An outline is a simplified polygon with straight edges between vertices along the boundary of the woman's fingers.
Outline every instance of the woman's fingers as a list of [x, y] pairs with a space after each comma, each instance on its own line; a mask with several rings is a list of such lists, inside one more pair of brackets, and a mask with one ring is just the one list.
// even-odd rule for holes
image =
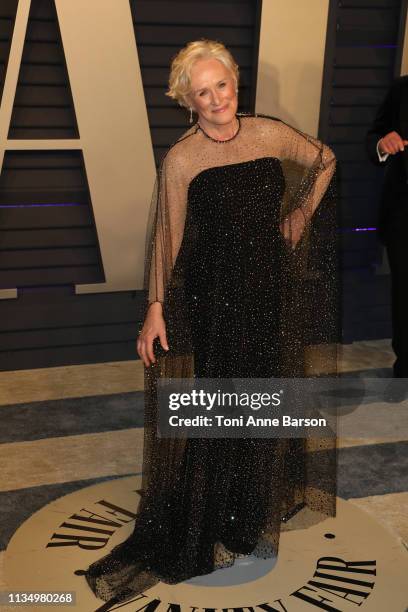
[[153, 338], [148, 336], [143, 335], [139, 337], [137, 344], [137, 351], [145, 366], [148, 367], [155, 362], [153, 347]]
[[289, 218], [286, 218], [280, 225], [280, 229], [281, 233], [285, 239], [285, 240], [289, 240], [290, 238], [290, 229]]
[[147, 335], [145, 344], [147, 359], [151, 362], [147, 365], [150, 365], [150, 363], [155, 363], [156, 360], [155, 357], [153, 349], [153, 343], [154, 337], [152, 336], [148, 336]]
[[165, 351], [169, 350], [166, 334], [166, 326], [162, 314], [160, 304], [160, 310], [156, 308], [156, 304], [152, 304], [146, 317], [144, 324], [137, 341], [137, 351], [145, 366], [148, 367], [156, 362], [156, 358], [154, 352], [154, 339], [159, 338], [161, 346]]
[[163, 349], [167, 351], [169, 350], [166, 333], [166, 330], [164, 329], [159, 333], [159, 337], [160, 343]]
[[146, 367], [149, 367], [150, 364], [148, 360], [146, 352], [146, 348], [144, 339], [139, 339], [138, 346], [138, 351], [139, 355], [143, 362]]
[[301, 238], [304, 231], [305, 225], [305, 218], [302, 212], [298, 209], [294, 211], [287, 217], [284, 220], [280, 225], [280, 230], [286, 242], [291, 248], [293, 251], [296, 248]]

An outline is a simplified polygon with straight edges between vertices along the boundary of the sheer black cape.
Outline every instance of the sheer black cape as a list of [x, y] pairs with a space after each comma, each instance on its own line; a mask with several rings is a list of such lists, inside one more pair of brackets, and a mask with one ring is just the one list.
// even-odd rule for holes
[[[170, 349], [167, 353], [156, 344], [157, 363], [145, 370], [145, 428], [142, 489], [134, 531], [129, 538], [83, 572], [92, 590], [109, 604], [128, 599], [160, 581], [175, 583], [233, 564], [236, 556], [252, 553], [263, 558], [276, 554], [281, 528], [291, 528], [290, 517], [299, 512], [302, 528], [335, 514], [336, 458], [336, 439], [207, 440], [167, 439], [157, 437], [157, 382], [159, 378], [218, 377], [297, 377], [331, 375], [336, 373], [336, 345], [339, 334], [338, 304], [339, 298], [336, 227], [335, 156], [326, 145], [277, 119], [265, 116], [239, 115], [239, 131], [230, 141], [214, 141], [196, 123], [169, 149], [160, 166], [153, 197], [147, 244], [145, 281], [148, 303], [162, 301]], [[250, 286], [256, 270], [262, 270], [261, 287], [243, 318], [241, 287]], [[243, 330], [252, 316], [252, 337], [260, 331], [258, 346], [273, 346], [273, 352], [259, 349], [254, 360], [254, 346], [245, 344]], [[219, 332], [235, 318], [224, 315], [230, 300], [241, 315], [240, 324], [227, 329], [226, 336]], [[225, 351], [234, 332], [241, 343], [239, 354]], [[250, 231], [257, 242], [243, 264], [242, 253], [248, 253]], [[264, 303], [271, 309], [271, 317], [265, 317]], [[224, 212], [229, 205], [232, 212], [227, 219]], [[202, 271], [212, 265], [211, 274]], [[227, 237], [221, 240], [220, 227]], [[241, 232], [238, 241], [234, 232]]]

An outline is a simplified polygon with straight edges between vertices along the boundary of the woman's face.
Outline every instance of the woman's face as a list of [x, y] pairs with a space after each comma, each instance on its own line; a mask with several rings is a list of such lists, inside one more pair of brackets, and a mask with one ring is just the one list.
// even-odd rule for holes
[[198, 114], [201, 121], [219, 125], [224, 125], [229, 123], [234, 120], [237, 109], [238, 102], [236, 90], [236, 83], [232, 72], [220, 61], [216, 59], [199, 59], [193, 65], [191, 71], [191, 91], [188, 97], [190, 103], [192, 107]]

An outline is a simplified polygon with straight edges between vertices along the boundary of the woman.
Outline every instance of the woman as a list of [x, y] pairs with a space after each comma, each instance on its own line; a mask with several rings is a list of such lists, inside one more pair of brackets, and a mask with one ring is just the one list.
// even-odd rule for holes
[[330, 185], [336, 163], [332, 151], [321, 143], [271, 117], [237, 116], [238, 68], [228, 50], [219, 42], [203, 40], [190, 43], [173, 59], [168, 95], [199, 115], [196, 123], [171, 147], [162, 161], [153, 202], [154, 217], [146, 269], [149, 304], [137, 347], [146, 368], [146, 418], [142, 493], [133, 534], [104, 558], [92, 564], [84, 574], [96, 595], [112, 603], [132, 597], [161, 580], [172, 584], [234, 564], [235, 557], [251, 554], [265, 558], [277, 554], [280, 524], [306, 505], [323, 519], [335, 513], [335, 442], [325, 440], [205, 439], [163, 439], [156, 436], [157, 411], [156, 388], [158, 377], [257, 378], [304, 376], [311, 371], [311, 343], [320, 362], [320, 370], [333, 371], [333, 354], [330, 350], [338, 328], [335, 315], [335, 260], [333, 256], [333, 193]]

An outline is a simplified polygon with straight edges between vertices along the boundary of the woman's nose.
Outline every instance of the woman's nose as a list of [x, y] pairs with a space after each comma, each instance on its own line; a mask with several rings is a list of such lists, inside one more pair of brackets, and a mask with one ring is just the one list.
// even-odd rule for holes
[[219, 106], [218, 105], [220, 102], [220, 97], [218, 92], [214, 91], [212, 93], [212, 101], [215, 106]]

